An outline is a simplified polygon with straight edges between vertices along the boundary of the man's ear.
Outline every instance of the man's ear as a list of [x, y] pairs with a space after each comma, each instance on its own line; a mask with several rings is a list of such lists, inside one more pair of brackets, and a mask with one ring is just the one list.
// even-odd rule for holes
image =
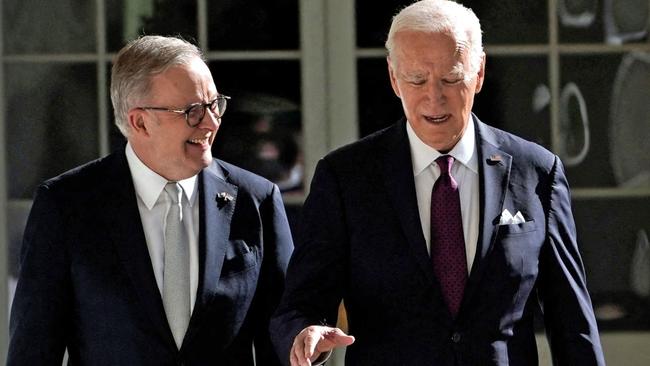
[[148, 118], [146, 110], [141, 109], [137, 108], [132, 108], [134, 109], [129, 110], [127, 114], [127, 121], [130, 130], [132, 134], [148, 134], [147, 127], [145, 122], [145, 118]]
[[475, 94], [479, 93], [481, 91], [484, 81], [485, 77], [486, 53], [482, 53], [480, 67], [477, 76], [477, 82], [475, 90]]
[[397, 84], [397, 80], [396, 71], [394, 70], [392, 62], [390, 56], [387, 56], [386, 61], [387, 59], [387, 64], [391, 85], [394, 92], [399, 99], [400, 96], [401, 98], [399, 89]]

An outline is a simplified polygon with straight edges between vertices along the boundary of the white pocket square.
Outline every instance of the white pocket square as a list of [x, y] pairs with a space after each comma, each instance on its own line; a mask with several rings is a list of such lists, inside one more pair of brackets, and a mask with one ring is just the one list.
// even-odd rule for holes
[[519, 211], [518, 210], [514, 216], [510, 213], [508, 209], [504, 209], [500, 217], [499, 225], [508, 225], [524, 223], [526, 221], [525, 220], [521, 212]]

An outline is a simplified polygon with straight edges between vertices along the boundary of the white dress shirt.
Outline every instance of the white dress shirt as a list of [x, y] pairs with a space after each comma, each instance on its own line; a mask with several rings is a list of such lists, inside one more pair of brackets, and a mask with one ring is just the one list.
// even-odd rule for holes
[[[128, 142], [125, 149], [129, 167], [134, 184], [140, 216], [152, 265], [158, 288], [162, 296], [164, 261], [164, 229], [166, 215], [171, 206], [171, 201], [163, 191], [168, 180], [157, 174], [144, 164], [137, 156]], [[194, 307], [198, 285], [198, 239], [199, 225], [198, 184], [197, 175], [178, 182], [183, 191], [183, 222], [189, 237], [190, 273], [190, 296], [191, 312]]]
[[[458, 184], [459, 190], [468, 272], [470, 272], [477, 248], [479, 221], [479, 190], [478, 161], [473, 122], [471, 117], [463, 136], [449, 153], [455, 160], [451, 170], [451, 174]], [[409, 123], [407, 123], [407, 131], [411, 152], [416, 193], [420, 219], [423, 232], [426, 241], [427, 249], [430, 254], [431, 242], [430, 237], [431, 197], [432, 189], [435, 182], [440, 175], [440, 170], [435, 161], [442, 154], [426, 144], [417, 136]]]

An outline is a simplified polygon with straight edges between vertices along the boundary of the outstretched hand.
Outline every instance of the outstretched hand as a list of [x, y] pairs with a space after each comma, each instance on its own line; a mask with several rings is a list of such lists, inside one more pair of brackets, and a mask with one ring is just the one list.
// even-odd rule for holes
[[301, 331], [295, 338], [290, 353], [290, 360], [291, 366], [311, 366], [313, 361], [317, 359], [323, 353], [328, 352], [337, 347], [348, 346], [354, 342], [354, 337], [346, 335], [341, 329], [324, 326], [309, 326]]

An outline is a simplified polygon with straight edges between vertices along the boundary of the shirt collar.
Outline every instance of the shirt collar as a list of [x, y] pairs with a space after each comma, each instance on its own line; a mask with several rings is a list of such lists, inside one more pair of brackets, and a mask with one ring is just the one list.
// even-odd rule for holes
[[[475, 127], [471, 115], [463, 135], [459, 141], [448, 154], [449, 155], [475, 173], [478, 173], [478, 161], [476, 152], [475, 133]], [[413, 171], [415, 177], [420, 174], [426, 169], [442, 154], [422, 141], [416, 134], [407, 120], [407, 131], [413, 164]]]
[[[148, 209], [151, 210], [158, 199], [165, 186], [169, 181], [153, 171], [141, 161], [134, 151], [130, 143], [127, 143], [125, 150], [127, 160], [133, 181], [136, 193], [142, 200]], [[198, 183], [196, 175], [186, 179], [178, 181], [181, 186], [186, 198], [191, 208], [196, 200], [197, 185]]]

